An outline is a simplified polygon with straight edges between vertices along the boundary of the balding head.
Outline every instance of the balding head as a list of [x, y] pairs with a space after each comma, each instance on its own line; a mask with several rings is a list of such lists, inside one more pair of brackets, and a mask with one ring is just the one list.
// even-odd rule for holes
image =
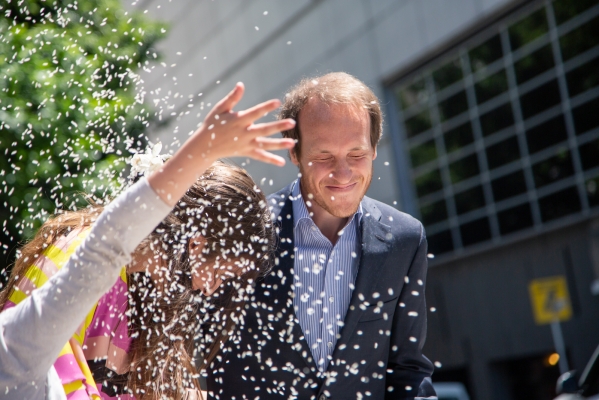
[[[370, 139], [372, 147], [375, 148], [381, 138], [383, 117], [378, 99], [370, 89], [362, 82], [353, 76], [343, 72], [335, 72], [318, 77], [303, 79], [286, 95], [285, 101], [279, 114], [279, 119], [293, 118], [297, 123], [294, 128], [282, 133], [284, 137], [296, 139], [298, 142], [292, 151], [299, 155], [301, 151], [301, 133], [300, 113], [308, 103], [314, 104], [319, 103], [325, 105], [347, 105], [350, 112], [360, 113], [359, 109], [366, 111], [370, 119]], [[310, 113], [316, 112], [316, 108], [310, 107]], [[311, 116], [302, 115], [302, 120]]]

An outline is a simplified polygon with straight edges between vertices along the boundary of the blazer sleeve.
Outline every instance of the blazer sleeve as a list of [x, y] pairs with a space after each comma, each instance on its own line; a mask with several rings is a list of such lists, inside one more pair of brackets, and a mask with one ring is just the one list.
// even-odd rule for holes
[[[422, 224], [421, 229], [420, 241], [416, 252], [412, 260], [401, 291], [393, 321], [386, 378], [386, 399], [409, 399], [420, 398], [424, 393], [419, 393], [419, 389], [424, 379], [430, 377], [433, 371], [433, 365], [422, 353], [422, 349], [425, 342], [427, 329], [427, 313], [425, 297], [425, 290], [427, 267], [427, 243]], [[434, 391], [431, 386], [426, 395], [435, 396]]]

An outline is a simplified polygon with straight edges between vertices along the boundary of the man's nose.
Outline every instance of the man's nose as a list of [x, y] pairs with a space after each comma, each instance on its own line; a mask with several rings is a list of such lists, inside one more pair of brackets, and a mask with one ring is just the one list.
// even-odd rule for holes
[[342, 184], [347, 183], [351, 180], [352, 175], [352, 171], [350, 166], [346, 160], [340, 160], [335, 163], [334, 168], [330, 176], [330, 177], [335, 179], [338, 182]]

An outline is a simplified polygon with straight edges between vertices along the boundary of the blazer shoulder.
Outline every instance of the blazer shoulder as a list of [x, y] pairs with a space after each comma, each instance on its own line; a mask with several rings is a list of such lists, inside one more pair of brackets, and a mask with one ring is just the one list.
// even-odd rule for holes
[[376, 200], [366, 197], [364, 199], [366, 211], [372, 214], [379, 214], [379, 221], [384, 224], [389, 226], [392, 231], [401, 231], [402, 235], [417, 236], [420, 242], [425, 237], [425, 233], [423, 225], [419, 220], [408, 214], [400, 211], [391, 206]]

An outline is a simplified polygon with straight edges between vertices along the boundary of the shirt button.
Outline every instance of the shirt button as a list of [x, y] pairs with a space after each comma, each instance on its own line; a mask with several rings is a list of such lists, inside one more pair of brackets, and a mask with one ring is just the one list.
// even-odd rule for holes
[[328, 342], [328, 344], [327, 344], [329, 348], [332, 348], [333, 347], [333, 343], [332, 342]]
[[332, 295], [330, 298], [329, 296], [329, 301], [332, 302], [334, 301], [334, 297]]

